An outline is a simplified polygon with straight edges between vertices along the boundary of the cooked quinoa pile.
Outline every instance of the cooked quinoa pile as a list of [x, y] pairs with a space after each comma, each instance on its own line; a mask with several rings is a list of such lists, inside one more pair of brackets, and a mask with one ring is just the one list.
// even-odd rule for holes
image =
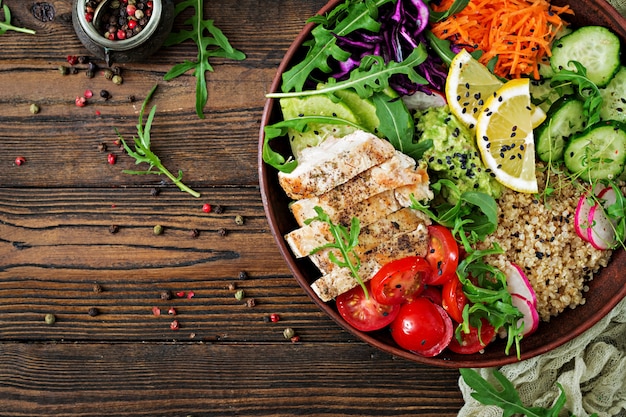
[[[550, 184], [556, 191], [544, 201], [535, 195], [515, 192], [507, 189], [498, 201], [499, 209], [499, 225], [497, 231], [483, 242], [489, 247], [494, 240], [501, 246], [505, 254], [491, 257], [487, 261], [503, 270], [507, 261], [515, 263], [524, 270], [536, 293], [539, 316], [544, 322], [564, 311], [567, 307], [572, 308], [585, 303], [584, 294], [587, 290], [586, 284], [600, 268], [608, 265], [612, 252], [608, 250], [604, 251], [598, 250], [578, 236], [574, 228], [574, 217], [580, 193], [569, 179], [562, 179], [551, 173]], [[545, 181], [546, 173], [541, 169], [536, 173], [541, 190]]]

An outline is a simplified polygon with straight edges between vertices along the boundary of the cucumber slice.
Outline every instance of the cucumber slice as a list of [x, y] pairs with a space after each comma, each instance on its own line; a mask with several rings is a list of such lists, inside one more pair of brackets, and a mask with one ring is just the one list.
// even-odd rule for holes
[[604, 89], [600, 89], [600, 93], [603, 101], [600, 111], [600, 116], [602, 120], [615, 120], [626, 124], [626, 67], [622, 66], [618, 72]]
[[624, 164], [626, 160], [626, 132], [618, 122], [599, 122], [570, 140], [564, 151], [564, 161], [566, 166], [571, 172], [589, 180], [610, 179], [617, 178], [624, 170]]
[[536, 137], [536, 148], [537, 154], [540, 160], [545, 162], [554, 161], [560, 161], [563, 157], [563, 152], [565, 144], [571, 136], [584, 130], [585, 126], [584, 106], [583, 102], [571, 96], [564, 96], [552, 105], [544, 122], [537, 130]]
[[556, 41], [552, 48], [551, 67], [556, 72], [565, 69], [576, 71], [570, 61], [577, 61], [585, 67], [587, 72], [587, 77], [599, 87], [603, 87], [607, 85], [613, 76], [620, 68], [620, 40], [614, 33], [604, 27], [596, 26], [586, 26], [580, 28]]

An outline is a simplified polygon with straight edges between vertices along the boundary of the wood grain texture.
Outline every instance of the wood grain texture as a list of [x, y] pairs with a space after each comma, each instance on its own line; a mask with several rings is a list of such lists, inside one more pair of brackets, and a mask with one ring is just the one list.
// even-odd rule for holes
[[[195, 115], [195, 78], [189, 73], [167, 83], [161, 78], [175, 64], [197, 56], [194, 43], [163, 48], [143, 63], [122, 64], [124, 83], [116, 86], [99, 74], [88, 79], [81, 64], [77, 74], [63, 76], [58, 70], [68, 55], [86, 55], [71, 25], [71, 0], [51, 0], [57, 14], [51, 22], [36, 21], [30, 10], [35, 1], [3, 0], [12, 10], [14, 24], [38, 30], [34, 37], [10, 32], [0, 36], [0, 359], [0, 416], [106, 415], [111, 416], [225, 416], [242, 415], [285, 416], [297, 415], [356, 416], [455, 415], [462, 404], [457, 371], [426, 367], [392, 357], [358, 341], [322, 313], [297, 284], [280, 255], [269, 232], [258, 187], [257, 146], [264, 95], [287, 48], [310, 16], [323, 6], [324, 0], [286, 1], [243, 0], [205, 1], [204, 12], [248, 58], [244, 61], [212, 60], [215, 71], [207, 74], [209, 97], [204, 120]], [[142, 100], [155, 83], [160, 85], [150, 105], [158, 106], [152, 130], [152, 149], [172, 172], [182, 169], [184, 182], [203, 194], [197, 200], [158, 176], [130, 176], [121, 170], [138, 168], [114, 143], [117, 129], [127, 140], [133, 137]], [[74, 100], [89, 88], [95, 95], [84, 108], [75, 107]], [[301, 340], [293, 344], [282, 335], [285, 328], [292, 327]], [[204, 202], [223, 207], [223, 213], [201, 211]], [[186, 294], [166, 301], [160, 298], [164, 290]], [[54, 325], [46, 325], [43, 317], [50, 312], [58, 318]], [[116, 165], [107, 164], [107, 153], [118, 155]], [[266, 319], [274, 312], [282, 318], [275, 324]], [[38, 114], [29, 113], [32, 102], [41, 106]], [[18, 167], [13, 161], [20, 154], [27, 163]], [[169, 328], [174, 318], [181, 324], [177, 332]], [[235, 288], [245, 291], [242, 301], [235, 298]], [[100, 90], [110, 91], [109, 101], [99, 97]], [[164, 227], [161, 236], [153, 233], [156, 224]], [[178, 29], [190, 11], [175, 21]], [[89, 308], [97, 308], [99, 315], [88, 315]], [[176, 317], [167, 314], [169, 307], [176, 308]], [[244, 224], [236, 224], [235, 216], [241, 216]]]

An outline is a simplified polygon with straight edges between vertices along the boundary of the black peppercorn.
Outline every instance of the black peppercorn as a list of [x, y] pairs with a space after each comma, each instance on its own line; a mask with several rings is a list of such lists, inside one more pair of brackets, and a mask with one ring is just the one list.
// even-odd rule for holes
[[89, 316], [94, 317], [100, 314], [98, 308], [94, 307], [90, 307], [88, 311]]
[[192, 229], [190, 232], [190, 236], [193, 238], [197, 238], [198, 237], [200, 233], [198, 229]]
[[217, 214], [222, 214], [224, 211], [224, 207], [220, 205], [215, 205], [213, 209], [213, 212]]
[[112, 234], [114, 234], [118, 232], [119, 230], [119, 226], [115, 225], [111, 225], [110, 227], [109, 225], [109, 232]]
[[217, 231], [219, 236], [223, 237], [227, 235], [227, 233], [226, 229], [222, 228], [219, 228]]
[[240, 280], [244, 280], [248, 279], [248, 275], [247, 272], [243, 271], [240, 271], [238, 276]]
[[110, 99], [112, 97], [110, 93], [106, 90], [101, 90], [100, 93], [100, 97], [106, 100]]
[[95, 285], [94, 283], [93, 289], [92, 289], [94, 293], [100, 293], [104, 290], [103, 289], [101, 285], [96, 283]]
[[157, 188], [152, 188], [150, 191], [150, 195], [154, 197], [158, 196], [160, 194], [160, 190]]
[[161, 292], [160, 296], [162, 300], [168, 300], [172, 299], [172, 292], [169, 290], [165, 290]]

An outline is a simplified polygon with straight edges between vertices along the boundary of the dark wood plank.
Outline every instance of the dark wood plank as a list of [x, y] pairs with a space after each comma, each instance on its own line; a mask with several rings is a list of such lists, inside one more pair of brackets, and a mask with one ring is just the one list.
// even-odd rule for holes
[[213, 416], [253, 415], [260, 416], [404, 416], [427, 415], [454, 416], [463, 403], [457, 388], [458, 371], [428, 368], [380, 354], [361, 344], [293, 344], [287, 341], [280, 344], [270, 343], [257, 345], [194, 343], [130, 345], [126, 344], [0, 344], [0, 395], [4, 415], [44, 415]]

